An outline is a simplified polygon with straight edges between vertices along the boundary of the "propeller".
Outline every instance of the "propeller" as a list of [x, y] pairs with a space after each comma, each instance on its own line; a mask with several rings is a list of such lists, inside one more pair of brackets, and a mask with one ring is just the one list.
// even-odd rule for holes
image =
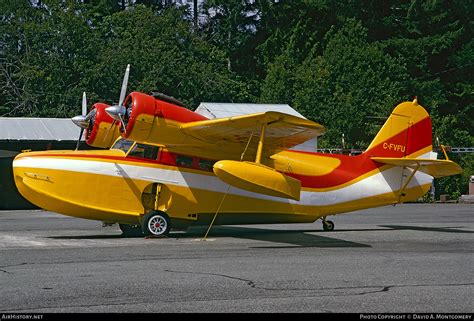
[[90, 120], [93, 116], [94, 114], [94, 110], [91, 110], [88, 114], [87, 111], [87, 103], [86, 92], [83, 92], [82, 105], [82, 114], [71, 118], [72, 122], [81, 128], [79, 138], [77, 142], [76, 149], [77, 150], [78, 150], [80, 143], [84, 130], [88, 128], [90, 124]]
[[[120, 95], [119, 101], [118, 105], [115, 105], [105, 108], [106, 113], [114, 119], [114, 121], [108, 131], [113, 127], [116, 121], [120, 121], [122, 126], [121, 125], [121, 129], [125, 132], [126, 131], [126, 127], [123, 116], [124, 117], [127, 111], [126, 107], [123, 104], [124, 100], [125, 100], [128, 82], [130, 70], [130, 64], [128, 64], [126, 68], [125, 74], [123, 80]], [[107, 131], [106, 137], [108, 135]]]

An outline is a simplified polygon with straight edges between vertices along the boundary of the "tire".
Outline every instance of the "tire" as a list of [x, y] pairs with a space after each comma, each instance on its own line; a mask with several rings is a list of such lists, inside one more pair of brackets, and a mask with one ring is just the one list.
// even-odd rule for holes
[[157, 211], [153, 211], [144, 216], [142, 228], [144, 236], [166, 236], [169, 234], [171, 227], [171, 223], [169, 217], [165, 212]]
[[120, 229], [122, 232], [122, 236], [129, 237], [141, 237], [143, 236], [143, 232], [141, 227], [139, 225], [123, 224], [119, 224]]
[[326, 231], [333, 231], [334, 229], [334, 223], [331, 221], [324, 221], [323, 224], [323, 230]]

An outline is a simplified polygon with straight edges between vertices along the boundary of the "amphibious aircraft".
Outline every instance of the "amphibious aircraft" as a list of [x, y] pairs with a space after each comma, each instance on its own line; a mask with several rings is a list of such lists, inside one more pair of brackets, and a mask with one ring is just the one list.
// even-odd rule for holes
[[306, 119], [274, 111], [215, 119], [209, 119], [186, 108], [178, 100], [160, 93], [133, 92], [126, 96], [130, 66], [127, 66], [118, 104], [113, 107], [103, 103], [95, 103], [88, 113], [85, 93], [83, 98], [82, 115], [73, 118], [89, 145], [109, 149], [30, 152], [18, 155], [13, 164], [15, 182], [21, 194], [28, 200], [41, 208], [66, 215], [112, 223], [118, 223], [124, 234], [167, 235], [171, 229], [184, 229], [194, 224], [225, 224], [277, 223], [309, 223], [321, 219], [324, 230], [334, 230], [334, 223], [327, 220], [328, 216], [362, 209], [415, 200], [428, 192], [434, 178], [462, 173], [462, 169], [445, 155], [445, 159], [437, 159], [437, 154], [432, 152], [432, 125], [428, 112], [415, 100], [400, 103], [393, 111], [365, 152], [357, 156], [290, 150], [290, 148], [323, 134], [325, 130], [322, 125]]

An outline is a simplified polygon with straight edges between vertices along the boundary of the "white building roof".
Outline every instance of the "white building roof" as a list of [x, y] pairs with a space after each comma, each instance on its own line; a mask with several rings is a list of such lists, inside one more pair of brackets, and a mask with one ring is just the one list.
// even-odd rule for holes
[[0, 141], [9, 140], [35, 140], [58, 141], [75, 141], [79, 138], [80, 128], [73, 123], [70, 118], [34, 118], [12, 117], [0, 117]]
[[263, 104], [241, 103], [222, 103], [206, 102], [202, 102], [194, 111], [210, 119], [229, 117], [243, 115], [248, 114], [259, 113], [269, 111], [275, 111], [284, 113], [296, 116], [302, 118], [307, 119], [287, 104]]

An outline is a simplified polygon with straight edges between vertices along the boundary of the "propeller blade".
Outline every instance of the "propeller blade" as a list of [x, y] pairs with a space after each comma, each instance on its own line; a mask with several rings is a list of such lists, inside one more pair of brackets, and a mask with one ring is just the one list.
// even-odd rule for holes
[[86, 115], [84, 119], [87, 121], [89, 121], [94, 115], [95, 117], [95, 115], [97, 111], [94, 107], [93, 109], [91, 109], [87, 115]]
[[86, 92], [83, 92], [82, 105], [82, 115], [85, 116], [87, 112], [87, 105]]
[[119, 116], [121, 124], [121, 128], [123, 129], [123, 133], [127, 134], [126, 133], [126, 126], [123, 119], [121, 114], [119, 114]]
[[79, 138], [77, 142], [76, 149], [77, 151], [79, 148], [80, 142], [83, 134], [84, 128], [81, 128]]
[[121, 106], [122, 106], [123, 103], [126, 95], [127, 85], [128, 85], [128, 81], [130, 70], [130, 64], [127, 65], [127, 66], [123, 80], [122, 86], [120, 94], [120, 97], [118, 105]]
[[87, 107], [86, 92], [83, 92], [82, 103], [82, 114], [71, 118], [74, 124], [83, 129], [86, 129], [89, 125], [89, 120], [92, 116], [90, 111], [86, 116], [87, 111]]

